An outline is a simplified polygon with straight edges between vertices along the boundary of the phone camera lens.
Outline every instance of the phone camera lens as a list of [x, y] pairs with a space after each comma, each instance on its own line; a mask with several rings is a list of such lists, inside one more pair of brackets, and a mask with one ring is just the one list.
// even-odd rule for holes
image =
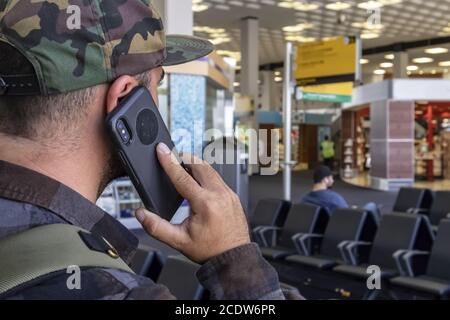
[[131, 138], [130, 132], [129, 131], [123, 120], [119, 120], [117, 123], [116, 127], [117, 131], [123, 142], [123, 143], [127, 144], [130, 142]]

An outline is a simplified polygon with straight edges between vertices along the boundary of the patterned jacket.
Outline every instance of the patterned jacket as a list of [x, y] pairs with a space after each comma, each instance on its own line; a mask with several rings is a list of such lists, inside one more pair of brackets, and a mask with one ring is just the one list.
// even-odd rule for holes
[[[130, 263], [138, 245], [138, 239], [121, 224], [95, 205], [71, 189], [52, 179], [33, 171], [0, 160], [0, 240], [11, 235], [39, 226], [51, 224], [72, 224], [105, 238], [114, 247], [125, 262]], [[211, 299], [241, 300], [301, 298], [297, 291], [283, 291], [280, 287], [277, 273], [271, 265], [264, 260], [257, 245], [249, 244], [232, 250], [210, 260], [201, 267], [197, 275], [200, 282], [211, 294]], [[115, 269], [89, 268], [81, 270], [81, 290], [68, 290], [66, 283], [69, 276], [66, 272], [54, 273], [42, 277], [8, 293], [1, 298], [8, 299], [77, 299], [152, 300], [175, 299], [168, 289], [147, 278]]]

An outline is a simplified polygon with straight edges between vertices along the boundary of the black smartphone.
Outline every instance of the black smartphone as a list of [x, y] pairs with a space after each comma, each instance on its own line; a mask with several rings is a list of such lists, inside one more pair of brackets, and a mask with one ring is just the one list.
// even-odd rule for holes
[[170, 221], [184, 200], [174, 186], [161, 166], [157, 157], [156, 148], [159, 143], [164, 143], [172, 150], [176, 151], [169, 132], [149, 91], [143, 85], [135, 88], [127, 96], [120, 100], [119, 105], [107, 116], [106, 123], [117, 153], [120, 158], [125, 169], [137, 191], [145, 207], [149, 210]]

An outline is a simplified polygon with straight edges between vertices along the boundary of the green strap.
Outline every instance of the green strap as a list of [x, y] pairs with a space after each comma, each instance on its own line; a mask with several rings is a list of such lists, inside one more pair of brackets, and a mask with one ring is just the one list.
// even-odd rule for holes
[[101, 252], [96, 251], [89, 249], [80, 237], [79, 232], [84, 230], [74, 226], [66, 224], [54, 224], [34, 228], [6, 238], [0, 241], [0, 294], [4, 294], [10, 290], [42, 276], [55, 272], [66, 270], [71, 266], [109, 268], [118, 269], [133, 273], [133, 272], [124, 261], [116, 256]]

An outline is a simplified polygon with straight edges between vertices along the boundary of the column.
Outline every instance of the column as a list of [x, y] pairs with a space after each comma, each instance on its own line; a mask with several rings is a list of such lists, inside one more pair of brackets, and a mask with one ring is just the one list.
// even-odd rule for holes
[[272, 111], [272, 88], [274, 80], [273, 79], [273, 72], [270, 70], [265, 70], [261, 72], [262, 78], [262, 94], [260, 103], [262, 107], [261, 110], [266, 111]]
[[[241, 19], [241, 70], [240, 74], [241, 78], [241, 94], [243, 95], [250, 96], [253, 100], [253, 109], [255, 113], [253, 117], [251, 125], [253, 129], [258, 130], [259, 126], [256, 113], [259, 102], [258, 94], [259, 95], [258, 85], [259, 75], [259, 22], [257, 18], [253, 17], [246, 17]], [[253, 158], [258, 155], [251, 153], [250, 158], [249, 173], [252, 174], [259, 172], [259, 165], [255, 164], [260, 160]], [[259, 143], [250, 141], [250, 150], [258, 149]]]
[[155, 7], [161, 15], [164, 23], [165, 29], [167, 34], [174, 34], [193, 35], [193, 31], [194, 17], [192, 9], [192, 0], [154, 0], [153, 3]]
[[411, 186], [414, 182], [414, 117], [415, 105], [413, 101], [397, 101], [389, 100], [372, 103], [371, 108], [371, 154], [372, 166], [371, 171], [372, 183], [372, 187], [382, 190], [396, 190], [403, 186]]
[[409, 63], [409, 60], [408, 53], [404, 51], [400, 51], [395, 53], [394, 54], [394, 66], [393, 70], [394, 74], [393, 75], [395, 79], [402, 78], [408, 78], [407, 72], [407, 68]]
[[257, 18], [253, 17], [246, 17], [241, 20], [241, 57], [241, 94], [253, 97], [255, 100], [255, 106], [257, 106], [258, 92], [259, 68], [259, 22]]

